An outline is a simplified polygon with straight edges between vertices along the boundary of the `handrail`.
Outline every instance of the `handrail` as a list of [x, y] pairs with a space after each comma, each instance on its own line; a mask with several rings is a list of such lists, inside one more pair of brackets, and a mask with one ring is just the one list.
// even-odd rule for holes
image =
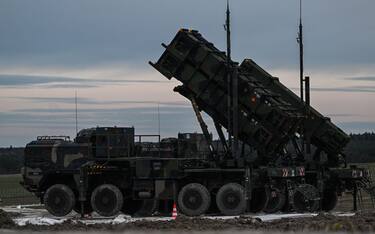
[[51, 135], [53, 136], [44, 135], [46, 136], [37, 136], [37, 140], [59, 140], [70, 141], [70, 136], [56, 135], [58, 136]]

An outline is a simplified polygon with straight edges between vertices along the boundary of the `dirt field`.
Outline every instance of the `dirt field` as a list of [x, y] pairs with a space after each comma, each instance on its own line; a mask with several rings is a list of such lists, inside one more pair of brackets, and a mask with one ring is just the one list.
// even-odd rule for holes
[[370, 213], [356, 214], [352, 216], [340, 216], [328, 214], [319, 214], [314, 217], [304, 217], [284, 218], [268, 221], [263, 221], [259, 218], [247, 216], [224, 219], [206, 218], [189, 218], [180, 216], [175, 220], [157, 220], [139, 220], [132, 222], [124, 222], [115, 224], [111, 223], [102, 223], [86, 224], [79, 222], [74, 218], [68, 219], [58, 224], [50, 225], [43, 225], [27, 224], [23, 226], [19, 226], [15, 224], [12, 219], [14, 214], [10, 213], [0, 212], [0, 229], [7, 229], [18, 230], [41, 231], [125, 231], [133, 230], [144, 231], [148, 230], [163, 231], [174, 231], [178, 230], [185, 231], [205, 231], [228, 230], [250, 230], [278, 232], [289, 231], [310, 231], [314, 232], [323, 231], [366, 232], [371, 232], [375, 230], [375, 213]]
[[[191, 218], [179, 215], [175, 221], [168, 218], [150, 217], [152, 218], [133, 218], [125, 216], [120, 216], [109, 219], [94, 217], [87, 218], [82, 220], [77, 214], [72, 214], [68, 218], [58, 219], [50, 216], [45, 210], [38, 207], [34, 210], [30, 208], [19, 208], [7, 208], [8, 212], [0, 211], [0, 230], [8, 229], [15, 231], [88, 231], [122, 231], [120, 232], [135, 230], [139, 232], [160, 231], [214, 231], [227, 230], [246, 231], [250, 230], [262, 232], [307, 231], [317, 232], [322, 231], [363, 232], [370, 232], [375, 231], [375, 212], [358, 213], [304, 214], [291, 214], [283, 215], [279, 214], [269, 215], [264, 214], [255, 216], [251, 215], [236, 217], [213, 217]], [[20, 222], [23, 220], [28, 220], [28, 222]], [[14, 212], [18, 209], [22, 209], [18, 212]]]

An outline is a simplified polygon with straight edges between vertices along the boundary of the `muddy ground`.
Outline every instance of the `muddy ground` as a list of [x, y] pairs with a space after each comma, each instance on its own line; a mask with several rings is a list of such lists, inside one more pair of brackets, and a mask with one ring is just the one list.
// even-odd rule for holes
[[328, 214], [319, 214], [314, 217], [284, 218], [271, 221], [262, 221], [258, 218], [245, 216], [229, 219], [190, 218], [179, 215], [176, 220], [162, 221], [139, 220], [134, 222], [127, 222], [116, 224], [86, 224], [78, 222], [74, 219], [69, 219], [60, 224], [48, 225], [34, 225], [28, 224], [24, 226], [18, 226], [13, 221], [14, 215], [20, 214], [10, 213], [0, 210], [0, 229], [10, 229], [20, 231], [74, 231], [128, 231], [133, 230], [144, 231], [148, 230], [167, 231], [174, 231], [178, 230], [187, 231], [199, 231], [236, 230], [278, 231], [276, 232], [285, 231], [324, 231], [365, 232], [371, 232], [375, 230], [375, 212], [358, 213], [353, 216], [336, 216]]

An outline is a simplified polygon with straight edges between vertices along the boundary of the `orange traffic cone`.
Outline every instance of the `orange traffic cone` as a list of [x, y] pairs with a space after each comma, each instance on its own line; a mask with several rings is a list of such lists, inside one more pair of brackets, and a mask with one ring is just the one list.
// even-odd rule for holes
[[176, 203], [173, 203], [172, 218], [172, 220], [175, 220], [176, 219], [178, 214], [177, 215], [177, 210]]

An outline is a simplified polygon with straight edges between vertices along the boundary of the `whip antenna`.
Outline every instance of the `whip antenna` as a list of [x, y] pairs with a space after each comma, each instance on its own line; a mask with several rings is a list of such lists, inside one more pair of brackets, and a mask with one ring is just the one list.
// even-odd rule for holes
[[75, 121], [76, 135], [78, 132], [78, 115], [77, 100], [77, 91], [75, 91]]
[[300, 0], [300, 10], [299, 25], [299, 29], [297, 41], [299, 45], [299, 51], [300, 69], [300, 96], [302, 103], [304, 100], [304, 84], [303, 86], [304, 80], [304, 57], [303, 38], [303, 34], [302, 15], [302, 0]]
[[227, 0], [226, 13], [226, 19], [224, 27], [226, 32], [227, 56], [227, 62], [226, 60], [227, 66], [227, 76], [228, 104], [228, 125], [227, 129], [228, 133], [228, 143], [229, 149], [231, 149], [232, 143], [232, 131], [231, 110], [231, 102], [232, 104], [231, 95], [232, 91], [231, 80], [231, 40], [230, 19], [230, 17], [229, 0]]

